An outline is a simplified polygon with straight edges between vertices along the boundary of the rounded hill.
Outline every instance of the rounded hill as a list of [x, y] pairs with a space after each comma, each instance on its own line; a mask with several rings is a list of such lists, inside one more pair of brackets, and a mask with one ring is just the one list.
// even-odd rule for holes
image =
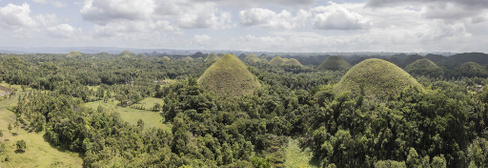
[[245, 58], [245, 60], [244, 58], [245, 62], [251, 63], [255, 63], [260, 61], [260, 60], [256, 55], [252, 54], [248, 54]]
[[284, 64], [284, 62], [283, 58], [282, 58], [278, 55], [277, 55], [271, 59], [269, 63], [271, 65], [276, 66], [280, 66]]
[[284, 65], [289, 65], [298, 66], [302, 66], [302, 65], [299, 61], [294, 58], [289, 58], [291, 59], [284, 59]]
[[362, 88], [366, 96], [371, 96], [376, 97], [380, 99], [384, 99], [390, 97], [394, 97], [398, 96], [403, 89], [408, 86], [422, 87], [412, 76], [394, 64], [384, 60], [373, 58], [363, 61], [352, 67], [343, 77], [339, 83], [335, 85], [335, 89], [340, 92], [349, 91], [354, 95], [359, 95]]
[[413, 75], [419, 75], [435, 77], [441, 76], [443, 73], [443, 72], [442, 68], [438, 66], [433, 62], [429, 60], [424, 58], [425, 59], [419, 59], [413, 62], [405, 67], [405, 71], [406, 71]]
[[181, 60], [185, 62], [191, 62], [195, 60], [191, 57], [189, 56], [188, 56], [181, 59]]
[[216, 54], [212, 52], [212, 53], [208, 55], [204, 61], [207, 63], [213, 63], [219, 60], [220, 59]]
[[198, 82], [201, 86], [203, 90], [216, 93], [217, 95], [224, 96], [240, 96], [250, 94], [256, 89], [261, 87], [261, 85], [253, 75], [248, 71], [247, 67], [239, 58], [231, 54], [227, 54], [221, 58], [207, 69], [198, 80]]
[[341, 57], [337, 56], [331, 56], [329, 57], [319, 65], [319, 69], [328, 70], [347, 70], [351, 68], [352, 67], [351, 64]]
[[472, 77], [484, 77], [488, 76], [488, 72], [485, 67], [474, 62], [466, 62], [460, 66], [460, 72], [461, 72], [463, 76]]

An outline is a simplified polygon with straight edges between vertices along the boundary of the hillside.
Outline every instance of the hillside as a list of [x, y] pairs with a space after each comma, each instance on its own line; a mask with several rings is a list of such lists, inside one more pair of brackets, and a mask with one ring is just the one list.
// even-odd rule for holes
[[212, 52], [212, 53], [208, 55], [204, 61], [207, 63], [213, 63], [219, 60], [220, 59], [216, 54]]
[[405, 67], [405, 71], [406, 71], [413, 75], [420, 75], [424, 76], [437, 77], [443, 74], [443, 72], [442, 68], [438, 66], [433, 62], [427, 59], [419, 59], [414, 62], [410, 64]]
[[283, 65], [289, 65], [298, 66], [302, 66], [302, 65], [298, 60], [294, 58], [289, 58], [291, 59], [284, 59], [284, 61]]
[[460, 66], [460, 71], [463, 76], [474, 77], [484, 77], [488, 76], [488, 72], [484, 66], [477, 64], [479, 63], [471, 62], [466, 62]]
[[278, 55], [274, 56], [276, 57], [272, 57], [274, 58], [270, 60], [269, 64], [275, 66], [280, 66], [284, 64], [284, 59], [282, 58]]
[[341, 57], [337, 56], [330, 56], [324, 61], [320, 64], [318, 68], [324, 70], [347, 70], [351, 68], [352, 67], [351, 64]]
[[239, 59], [234, 55], [230, 54], [226, 54], [226, 55], [209, 67], [198, 80], [198, 82], [205, 91], [217, 93], [215, 94], [219, 95], [236, 96], [240, 96], [252, 93], [253, 91], [261, 86], [255, 77], [247, 70], [247, 66]]
[[339, 83], [335, 85], [335, 89], [340, 92], [349, 91], [356, 95], [360, 94], [360, 90], [361, 86], [364, 90], [364, 93], [369, 96], [377, 97], [381, 99], [387, 98], [389, 96], [396, 96], [407, 86], [413, 86], [422, 87], [412, 76], [397, 66], [387, 61], [379, 59], [374, 58], [365, 60], [354, 66], [345, 74]]
[[260, 61], [260, 60], [256, 55], [252, 54], [248, 54], [245, 58], [244, 61], [250, 63], [255, 63]]

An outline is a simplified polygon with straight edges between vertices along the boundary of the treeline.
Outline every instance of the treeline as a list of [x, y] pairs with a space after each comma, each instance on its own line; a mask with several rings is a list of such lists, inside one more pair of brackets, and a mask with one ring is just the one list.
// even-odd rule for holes
[[[400, 96], [385, 102], [367, 98], [363, 95], [353, 97], [349, 92], [337, 93], [332, 86], [344, 75], [346, 71], [320, 71], [310, 66], [271, 66], [265, 63], [248, 64], [250, 71], [260, 80], [263, 87], [257, 90], [251, 95], [234, 98], [224, 98], [203, 91], [196, 81], [208, 65], [202, 61], [184, 62], [140, 55], [131, 57], [85, 55], [69, 58], [62, 56], [23, 55], [2, 57], [0, 70], [2, 79], [11, 84], [20, 84], [35, 88], [20, 95], [17, 106], [12, 108], [18, 119], [26, 122], [30, 129], [37, 131], [46, 131], [46, 140], [60, 148], [83, 153], [83, 167], [178, 167], [182, 166], [205, 167], [285, 167], [286, 158], [285, 148], [289, 137], [299, 139], [302, 148], [311, 148], [315, 163], [322, 167], [378, 167], [395, 165], [402, 167], [486, 167], [488, 155], [487, 127], [488, 119], [488, 88], [477, 92], [473, 86], [488, 84], [488, 80], [479, 76], [465, 76], [461, 74], [459, 78], [432, 78], [424, 75], [417, 78], [426, 88], [404, 88]], [[156, 97], [165, 100], [160, 112], [167, 123], [172, 123], [171, 132], [153, 128], [143, 129], [143, 120], [132, 126], [121, 119], [118, 115], [100, 107], [93, 109], [84, 107], [85, 102], [114, 99], [123, 107], [142, 100], [146, 97]], [[161, 84], [163, 79], [177, 79], [173, 84]], [[95, 90], [90, 86], [100, 86]]]

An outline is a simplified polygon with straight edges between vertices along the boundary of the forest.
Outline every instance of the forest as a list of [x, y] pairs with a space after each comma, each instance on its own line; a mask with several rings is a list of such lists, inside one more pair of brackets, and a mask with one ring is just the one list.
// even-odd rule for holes
[[[44, 141], [59, 151], [71, 153], [81, 158], [77, 164], [71, 165], [65, 160], [47, 163], [46, 167], [253, 167], [259, 168], [276, 167], [404, 167], [461, 168], [488, 167], [488, 68], [488, 55], [480, 53], [466, 53], [448, 56], [430, 54], [425, 56], [402, 54], [383, 56], [353, 56], [341, 57], [330, 55], [304, 57], [300, 56], [277, 56], [273, 55], [196, 53], [190, 56], [149, 53], [136, 54], [126, 50], [119, 54], [100, 53], [88, 54], [73, 51], [67, 54], [0, 54], [0, 75], [2, 95], [0, 109], [0, 130], [0, 165], [7, 167], [18, 167], [21, 162], [28, 162], [28, 153], [37, 150], [33, 141]], [[298, 157], [288, 155], [294, 145], [299, 155], [309, 152], [303, 164], [294, 164]], [[137, 113], [161, 117], [154, 121], [142, 119]], [[16, 138], [31, 134], [42, 135], [37, 140]], [[132, 109], [139, 112], [130, 114]]]

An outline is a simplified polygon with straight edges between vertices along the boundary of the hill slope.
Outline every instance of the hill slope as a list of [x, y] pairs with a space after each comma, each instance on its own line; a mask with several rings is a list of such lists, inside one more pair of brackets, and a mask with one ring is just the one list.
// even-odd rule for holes
[[212, 53], [208, 55], [204, 61], [207, 63], [213, 63], [219, 60], [220, 59], [216, 54], [212, 52]]
[[238, 58], [234, 55], [230, 54], [227, 54], [210, 66], [198, 80], [198, 82], [205, 91], [213, 92], [218, 95], [227, 96], [240, 96], [252, 93], [253, 91], [261, 86], [255, 77], [247, 70], [247, 66]]
[[395, 97], [407, 86], [416, 86], [422, 88], [422, 86], [409, 74], [397, 66], [387, 61], [373, 58], [374, 59], [368, 59], [361, 62], [350, 69], [341, 80], [338, 84], [335, 85], [335, 89], [340, 92], [349, 91], [353, 93], [353, 95], [359, 95], [362, 87], [364, 90], [365, 95], [370, 96], [377, 97], [380, 99], [384, 99], [390, 96]]
[[341, 57], [337, 56], [331, 56], [329, 57], [319, 65], [319, 69], [328, 70], [346, 70], [351, 68], [352, 67], [351, 64]]
[[405, 71], [409, 72], [410, 74], [419, 75], [429, 76], [433, 77], [437, 77], [443, 74], [443, 72], [442, 68], [438, 66], [433, 62], [427, 59], [419, 59], [414, 62], [410, 64], [405, 67]]

